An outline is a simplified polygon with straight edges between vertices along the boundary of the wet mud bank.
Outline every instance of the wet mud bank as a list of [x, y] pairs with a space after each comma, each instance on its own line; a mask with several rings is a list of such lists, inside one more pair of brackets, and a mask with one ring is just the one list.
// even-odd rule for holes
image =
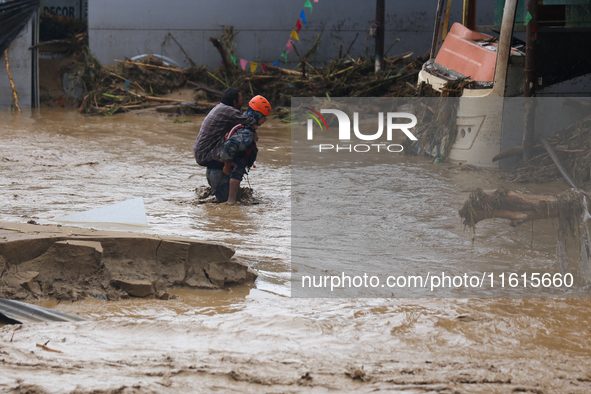
[[0, 223], [0, 297], [22, 300], [31, 300], [51, 297], [61, 300], [80, 300], [90, 296], [112, 300], [123, 298], [155, 296], [167, 300], [170, 296], [167, 290], [170, 286], [208, 289], [218, 289], [237, 284], [253, 283], [257, 275], [246, 263], [234, 257], [234, 250], [226, 246], [209, 242], [202, 242], [184, 238], [55, 226], [44, 226], [28, 224]]
[[[28, 324], [17, 330], [12, 326], [0, 327], [1, 392], [72, 393], [332, 393], [530, 393], [591, 393], [591, 361], [588, 344], [588, 303], [584, 300], [377, 300], [337, 300], [276, 297], [252, 288], [239, 309], [233, 301], [231, 313], [212, 313], [211, 307], [198, 307], [187, 296], [165, 303], [153, 301], [138, 318], [112, 315], [77, 323]], [[59, 309], [92, 317], [98, 308], [141, 303], [126, 299], [112, 304], [89, 299], [92, 304], [83, 310], [85, 302], [61, 303]], [[48, 342], [48, 346], [62, 353], [49, 352], [35, 345]], [[176, 304], [179, 308], [175, 314], [165, 314], [164, 309]], [[212, 297], [229, 296], [225, 292], [211, 292]]]
[[[260, 132], [260, 161], [249, 179], [262, 204], [251, 205], [199, 204], [195, 189], [206, 186], [205, 169], [195, 164], [191, 149], [203, 117], [191, 116], [193, 123], [174, 123], [170, 117], [136, 116], [137, 112], [109, 117], [82, 117], [75, 113], [46, 109], [42, 115], [7, 119], [0, 134], [1, 217], [4, 226], [25, 232], [1, 229], [0, 244], [4, 249], [6, 240], [28, 239], [49, 226], [16, 226], [32, 219], [42, 224], [61, 216], [142, 195], [150, 225], [138, 232], [216, 242], [234, 247], [238, 256], [253, 265], [259, 274], [254, 286], [248, 284], [218, 291], [173, 287], [167, 293], [179, 296], [164, 302], [152, 296], [105, 302], [92, 297], [76, 302], [38, 300], [35, 304], [87, 319], [76, 323], [38, 323], [0, 327], [0, 393], [182, 393], [189, 392], [258, 393], [400, 392], [407, 393], [591, 393], [590, 302], [585, 299], [411, 299], [399, 298], [319, 299], [291, 297], [291, 200], [303, 197], [291, 189], [302, 180], [292, 176], [290, 127], [271, 118]], [[376, 211], [376, 229], [395, 226], [395, 237], [376, 237], [375, 243], [395, 246], [391, 267], [383, 272], [396, 275], [396, 266], [408, 265], [420, 273], [426, 260], [459, 272], [460, 267], [486, 270], [493, 264], [506, 264], [508, 271], [518, 263], [532, 268], [556, 266], [556, 225], [549, 221], [535, 222], [533, 234], [530, 226], [512, 227], [501, 221], [479, 222], [475, 236], [464, 229], [457, 212], [476, 184], [488, 190], [508, 185], [494, 172], [468, 171], [442, 164], [432, 164], [421, 157], [402, 157], [396, 165], [367, 167], [355, 175], [364, 182], [348, 182], [343, 187], [365, 187], [365, 181], [400, 184], [396, 193], [367, 195], [366, 205]], [[519, 186], [513, 191], [530, 194], [561, 193], [566, 186], [561, 183]], [[88, 229], [85, 238], [68, 232], [59, 239], [96, 242], [96, 233]], [[303, 233], [303, 240], [330, 247], [330, 239]], [[365, 222], [350, 221], [342, 232], [357, 232]], [[338, 179], [328, 167], [327, 186], [337, 186]], [[348, 244], [350, 254], [360, 254], [357, 242]], [[57, 354], [36, 346], [37, 342], [62, 352]], [[136, 273], [153, 272], [152, 268], [136, 268]], [[107, 243], [100, 240], [105, 260]], [[120, 259], [121, 270], [130, 260]], [[169, 276], [177, 271], [161, 268]], [[49, 245], [36, 256], [49, 251]]]

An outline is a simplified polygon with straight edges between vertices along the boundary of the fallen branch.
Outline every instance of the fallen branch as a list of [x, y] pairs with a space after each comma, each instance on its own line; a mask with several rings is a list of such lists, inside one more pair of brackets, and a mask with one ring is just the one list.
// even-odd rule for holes
[[59, 353], [63, 353], [59, 350], [57, 350], [49, 347], [44, 344], [37, 343], [36, 346], [41, 348], [47, 351]]
[[489, 190], [475, 189], [459, 212], [464, 224], [473, 227], [479, 222], [486, 219], [509, 219], [513, 226], [529, 221], [554, 218], [558, 217], [568, 220], [580, 217], [584, 209], [583, 197], [588, 196], [582, 192], [569, 191], [558, 195], [528, 195], [514, 192], [503, 189]]
[[345, 53], [345, 56], [349, 56], [348, 55], [350, 51], [357, 39], [359, 35], [359, 33], [357, 33], [355, 37], [352, 41], [348, 48], [347, 49]]
[[148, 67], [160, 69], [170, 71], [182, 73], [185, 73], [185, 71], [181, 69], [177, 69], [173, 68], [159, 66], [148, 64], [135, 62], [129, 61], [123, 61], [115, 59], [116, 62], [128, 64], [132, 64], [132, 65]]
[[37, 44], [33, 45], [28, 48], [30, 50], [44, 46], [48, 45], [59, 44], [72, 44], [71, 40], [67, 39], [58, 39], [54, 40], [41, 42]]
[[507, 158], [517, 156], [522, 156], [523, 154], [523, 149], [522, 145], [518, 145], [508, 149], [500, 153], [493, 157], [492, 162], [494, 162]]
[[168, 37], [172, 38], [179, 47], [185, 56], [186, 59], [189, 60], [190, 63], [192, 67], [196, 67], [197, 66], [195, 62], [190, 58], [188, 54], [182, 46], [170, 32], [169, 32], [167, 37]]
[[149, 108], [165, 106], [171, 105], [168, 103], [161, 103], [151, 104], [147, 103], [145, 104], [138, 104], [121, 106], [120, 108], [123, 109], [134, 109]]
[[225, 49], [219, 39], [212, 37], [208, 38], [213, 44], [220, 54], [221, 57], [223, 62], [224, 67], [228, 73], [232, 71], [232, 65], [230, 61], [228, 61], [227, 54]]
[[13, 342], [13, 339], [16, 331], [22, 329], [22, 325], [17, 325], [13, 331], [10, 341], [11, 342]]
[[[146, 96], [129, 91], [116, 87], [119, 89], [123, 91], [136, 97], [145, 99], [151, 101], [155, 101], [169, 103], [185, 103], [189, 101], [185, 100], [177, 99], [163, 98], [165, 97]], [[195, 102], [199, 105], [206, 106], [212, 106], [212, 104], [208, 102]]]
[[243, 80], [248, 81], [255, 81], [271, 79], [276, 79], [280, 77], [276, 75], [256, 75], [251, 77], [247, 77]]
[[297, 49], [297, 46], [294, 44], [292, 45], [297, 57], [299, 58], [300, 62], [300, 66], [302, 70], [302, 74], [303, 78], [306, 78], [306, 70], [305, 68], [307, 63], [305, 57], [301, 57]]
[[298, 71], [286, 69], [270, 65], [266, 65], [267, 69], [271, 71], [273, 71], [284, 74], [289, 75], [293, 75], [302, 76], [302, 73]]
[[187, 102], [187, 100], [175, 99], [166, 98], [162, 97], [148, 96], [141, 96], [150, 101], [155, 101], [171, 103], [180, 103]]
[[18, 112], [22, 112], [19, 106], [18, 101], [18, 97], [16, 89], [10, 70], [9, 64], [8, 47], [4, 52], [5, 61], [6, 65], [6, 69], [9, 79], [12, 91], [13, 98], [13, 102], [12, 107], [14, 107]]
[[316, 35], [314, 42], [311, 45], [306, 52], [303, 57], [305, 58], [309, 58], [314, 54], [316, 54], [319, 46], [321, 42], [322, 31]]
[[391, 60], [387, 58], [385, 60], [391, 64], [393, 64], [400, 60], [406, 59], [410, 57], [415, 53], [411, 51], [404, 54], [398, 56]]
[[563, 177], [570, 185], [573, 189], [578, 190], [574, 182], [570, 176], [564, 168], [560, 160], [545, 137], [540, 137], [539, 139], [544, 147], [547, 151], [556, 166]]
[[322, 77], [322, 75], [319, 70], [308, 62], [306, 60], [306, 64], [314, 70], [318, 75], [318, 76]]
[[330, 78], [343, 73], [351, 70], [355, 68], [355, 66], [351, 66], [347, 68], [331, 74], [327, 77]]
[[227, 88], [229, 88], [229, 85], [225, 82], [223, 81], [213, 74], [211, 72], [207, 71], [207, 74], [211, 76], [213, 78], [219, 82]]
[[201, 85], [191, 81], [187, 81], [187, 84], [193, 86], [194, 86], [195, 90], [203, 90], [209, 93], [216, 95], [222, 96], [223, 93], [220, 91]]
[[[124, 81], [124, 82], [128, 81], [128, 79], [119, 75], [116, 74], [110, 71], [109, 70], [109, 74]], [[141, 90], [145, 92], [145, 91], [138, 83], [131, 81], [130, 82], [130, 83], [135, 85], [136, 86]]]
[[208, 102], [192, 101], [183, 100], [177, 99], [172, 99], [160, 97], [148, 96], [141, 96], [150, 101], [154, 101], [166, 103], [193, 103], [202, 106], [208, 106], [212, 107], [216, 105]]

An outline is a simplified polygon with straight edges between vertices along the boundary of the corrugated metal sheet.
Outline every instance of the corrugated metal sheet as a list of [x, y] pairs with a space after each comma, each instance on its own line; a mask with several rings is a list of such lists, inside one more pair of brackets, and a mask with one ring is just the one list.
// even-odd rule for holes
[[0, 298], [0, 321], [10, 324], [45, 322], [71, 322], [84, 321], [85, 319], [46, 308], [18, 301]]

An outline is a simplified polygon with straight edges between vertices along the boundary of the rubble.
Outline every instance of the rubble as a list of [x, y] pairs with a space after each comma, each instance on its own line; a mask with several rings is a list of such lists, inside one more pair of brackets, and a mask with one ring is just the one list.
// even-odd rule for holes
[[[581, 184], [590, 180], [591, 164], [591, 115], [546, 138], [556, 153], [562, 164], [576, 183]], [[540, 144], [533, 148], [536, 155], [527, 163], [519, 162], [517, 166], [504, 175], [505, 179], [512, 182], [527, 183], [542, 183], [552, 181], [561, 178], [560, 172], [553, 160]]]
[[[173, 64], [165, 63], [159, 55], [147, 55], [133, 61], [129, 59], [117, 60], [116, 64], [107, 66], [101, 64], [90, 52], [84, 37], [76, 35], [60, 44], [65, 45], [74, 53], [74, 61], [60, 70], [70, 76], [70, 83], [79, 86], [84, 93], [78, 97], [79, 112], [89, 115], [112, 115], [119, 112], [152, 107], [165, 107], [159, 111], [171, 113], [205, 113], [218, 102], [222, 91], [229, 87], [240, 88], [247, 100], [248, 96], [263, 95], [272, 103], [274, 108], [289, 107], [291, 97], [324, 97], [337, 96], [360, 97], [403, 97], [413, 96], [421, 93], [415, 85], [416, 77], [428, 55], [412, 59], [412, 52], [386, 57], [384, 70], [376, 74], [374, 58], [368, 57], [351, 57], [347, 52], [323, 67], [311, 65], [307, 59], [318, 47], [320, 35], [300, 60], [300, 64], [293, 70], [266, 64], [264, 72], [252, 73], [241, 69], [226, 58], [232, 37], [229, 31], [221, 40], [210, 39], [226, 60], [223, 66], [211, 71], [202, 66], [198, 66], [190, 59], [191, 67], [183, 69]], [[207, 100], [203, 100], [202, 95], [189, 102], [164, 97], [181, 87], [189, 87], [206, 94]], [[283, 111], [281, 117], [287, 116]]]
[[145, 297], [153, 295], [160, 299], [170, 299], [166, 287], [172, 286], [213, 289], [218, 289], [237, 284], [252, 283], [257, 275], [247, 264], [234, 257], [234, 250], [222, 245], [181, 238], [163, 237], [129, 233], [51, 226], [0, 223], [0, 297], [23, 300], [30, 300], [50, 297], [61, 300], [77, 300], [92, 296], [103, 299], [115, 300], [130, 297]]

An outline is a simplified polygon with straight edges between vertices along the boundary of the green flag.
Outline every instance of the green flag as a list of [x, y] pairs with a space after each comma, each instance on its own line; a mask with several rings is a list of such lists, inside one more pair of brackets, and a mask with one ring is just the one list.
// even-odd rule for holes
[[311, 0], [306, 0], [306, 4], [305, 2], [304, 8], [306, 8], [306, 7], [310, 9], [310, 13], [312, 13], [313, 6], [312, 5], [310, 1]]
[[532, 19], [533, 19], [532, 15], [528, 12], [525, 19], [525, 23], [527, 26]]

